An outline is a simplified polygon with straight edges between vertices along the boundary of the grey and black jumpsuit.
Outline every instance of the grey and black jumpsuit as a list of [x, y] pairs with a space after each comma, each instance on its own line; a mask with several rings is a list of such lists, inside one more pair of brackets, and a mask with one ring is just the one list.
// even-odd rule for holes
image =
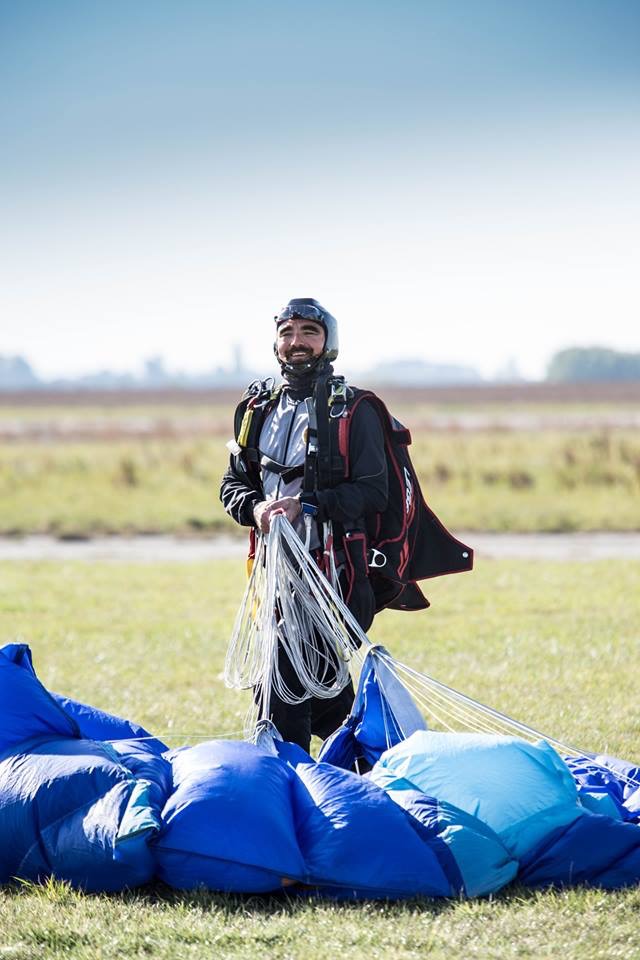
[[[349, 433], [349, 478], [329, 489], [318, 489], [313, 492], [318, 511], [310, 545], [311, 549], [319, 547], [322, 522], [332, 521], [338, 564], [341, 559], [342, 533], [356, 531], [366, 532], [368, 524], [387, 507], [388, 481], [383, 430], [377, 412], [364, 400], [353, 412]], [[271, 718], [284, 739], [297, 743], [308, 751], [312, 733], [324, 739], [331, 734], [349, 713], [354, 697], [353, 688], [351, 683], [333, 699], [309, 698], [297, 704], [284, 704], [272, 691], [271, 702]], [[266, 415], [259, 437], [259, 452], [261, 456], [291, 468], [304, 464], [308, 416], [305, 399], [284, 386], [275, 407]], [[261, 467], [259, 489], [250, 485], [235, 465], [234, 456], [222, 480], [220, 496], [226, 511], [239, 524], [254, 526], [253, 509], [259, 501], [297, 495], [302, 489], [302, 477], [284, 483], [281, 473]], [[341, 583], [346, 603], [364, 631], [369, 630], [375, 611], [374, 597], [367, 575], [366, 565], [362, 564], [348, 578], [343, 568]], [[290, 687], [300, 686], [289, 663], [282, 656], [278, 668]], [[298, 532], [304, 538], [303, 520], [301, 516], [297, 523]]]

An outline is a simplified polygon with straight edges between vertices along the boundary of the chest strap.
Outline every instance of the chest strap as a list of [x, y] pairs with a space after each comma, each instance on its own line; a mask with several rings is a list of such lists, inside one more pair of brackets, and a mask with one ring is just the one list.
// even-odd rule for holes
[[273, 473], [279, 474], [286, 485], [299, 477], [303, 477], [305, 469], [304, 464], [300, 464], [292, 467], [281, 463], [265, 455], [260, 456], [260, 463], [261, 467]]

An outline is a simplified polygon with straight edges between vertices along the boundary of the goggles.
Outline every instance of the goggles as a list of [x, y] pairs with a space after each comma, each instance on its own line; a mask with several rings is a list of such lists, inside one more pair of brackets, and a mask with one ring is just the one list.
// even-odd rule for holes
[[295, 318], [314, 321], [326, 327], [324, 311], [315, 306], [310, 304], [298, 304], [294, 306], [288, 305], [278, 314], [273, 317], [277, 325], [281, 323]]

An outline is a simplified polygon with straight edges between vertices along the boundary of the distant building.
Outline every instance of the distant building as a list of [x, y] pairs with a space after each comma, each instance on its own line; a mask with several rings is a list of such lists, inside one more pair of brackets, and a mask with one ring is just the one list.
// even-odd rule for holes
[[164, 359], [160, 356], [149, 357], [145, 362], [144, 369], [144, 376], [145, 384], [154, 387], [160, 387], [165, 385], [170, 377], [166, 369]]
[[236, 342], [233, 347], [233, 372], [236, 374], [245, 373], [242, 345]]
[[503, 366], [498, 369], [495, 374], [494, 379], [495, 383], [510, 383], [512, 384], [525, 382], [525, 378], [522, 374], [514, 357], [510, 357]]
[[40, 384], [39, 378], [36, 376], [27, 360], [21, 356], [4, 356], [0, 355], [0, 390], [20, 390], [37, 388]]
[[241, 389], [259, 375], [254, 371], [244, 368], [240, 347], [234, 350], [232, 369], [221, 367], [199, 373], [190, 373], [168, 370], [161, 356], [152, 356], [145, 361], [142, 374], [138, 375], [126, 372], [119, 372], [106, 369], [73, 377], [42, 379], [35, 374], [27, 360], [20, 356], [0, 356], [0, 391], [48, 389], [62, 391], [89, 390], [117, 391], [174, 388], [187, 390], [194, 389], [236, 388]]
[[368, 371], [365, 376], [368, 381], [375, 383], [406, 386], [451, 385], [481, 383], [483, 379], [479, 372], [471, 367], [448, 364], [427, 363], [421, 360], [403, 359], [379, 364]]

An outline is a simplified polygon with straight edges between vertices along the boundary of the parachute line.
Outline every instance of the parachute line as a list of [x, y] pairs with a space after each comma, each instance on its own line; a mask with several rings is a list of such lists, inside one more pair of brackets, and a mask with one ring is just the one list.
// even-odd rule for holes
[[[436, 727], [452, 732], [463, 730], [488, 734], [517, 736], [530, 742], [545, 741], [562, 755], [590, 757], [588, 753], [510, 717], [395, 659], [381, 646], [372, 644], [341, 597], [321, 571], [284, 515], [275, 515], [267, 538], [259, 535], [254, 565], [235, 622], [225, 662], [225, 682], [228, 687], [254, 690], [254, 704], [247, 719], [247, 735], [250, 740], [258, 722], [269, 718], [269, 704], [272, 691], [285, 703], [296, 704], [309, 697], [329, 698], [336, 696], [347, 684], [350, 676], [349, 663], [355, 660], [361, 667], [366, 654], [372, 654], [408, 692], [429, 721]], [[375, 670], [381, 694], [382, 717], [387, 748], [397, 741], [396, 733], [405, 734], [390, 708], [384, 689], [383, 670]], [[282, 654], [288, 659], [299, 682], [295, 691], [279, 671], [279, 659]], [[640, 787], [640, 781], [615, 770], [615, 775], [630, 787]], [[605, 764], [590, 760], [595, 765], [608, 770]]]
[[[308, 553], [285, 516], [273, 517], [269, 537], [259, 537], [254, 565], [235, 622], [225, 662], [225, 682], [228, 687], [254, 690], [255, 707], [251, 709], [247, 727], [269, 717], [269, 704], [272, 693], [284, 702], [294, 704], [310, 697], [329, 698], [336, 696], [348, 683], [351, 676], [349, 666], [352, 657], [361, 660], [371, 644], [341, 597], [336, 593]], [[298, 682], [294, 690], [279, 668], [281, 656], [290, 662]]]

